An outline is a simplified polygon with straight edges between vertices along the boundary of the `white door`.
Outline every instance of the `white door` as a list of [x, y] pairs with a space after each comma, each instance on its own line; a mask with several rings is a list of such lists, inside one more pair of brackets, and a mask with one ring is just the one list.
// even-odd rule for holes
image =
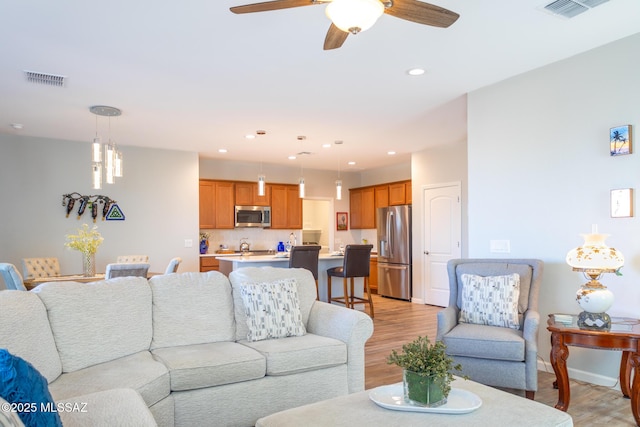
[[447, 270], [447, 263], [450, 259], [461, 258], [461, 218], [460, 183], [437, 186], [431, 186], [423, 190], [424, 215], [423, 224], [423, 254], [424, 260], [422, 264], [424, 269], [423, 276], [425, 283], [425, 303], [445, 307], [449, 304], [449, 288]]

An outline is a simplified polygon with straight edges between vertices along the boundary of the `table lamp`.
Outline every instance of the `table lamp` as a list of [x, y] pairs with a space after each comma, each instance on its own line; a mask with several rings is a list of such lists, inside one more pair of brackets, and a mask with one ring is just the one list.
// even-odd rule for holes
[[566, 261], [574, 271], [582, 272], [588, 280], [576, 293], [576, 300], [583, 310], [578, 317], [578, 326], [582, 328], [608, 330], [611, 326], [611, 318], [606, 312], [614, 302], [614, 295], [609, 289], [598, 281], [603, 273], [618, 273], [620, 268], [624, 265], [624, 257], [619, 251], [605, 244], [605, 239], [610, 235], [597, 233], [597, 225], [592, 225], [592, 234], [580, 234], [584, 239], [583, 245], [569, 251], [566, 257]]

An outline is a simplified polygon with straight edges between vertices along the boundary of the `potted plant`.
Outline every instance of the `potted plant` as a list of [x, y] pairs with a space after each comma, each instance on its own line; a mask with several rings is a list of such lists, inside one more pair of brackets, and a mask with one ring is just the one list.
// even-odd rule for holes
[[404, 345], [400, 354], [394, 349], [387, 359], [387, 364], [394, 364], [403, 368], [403, 376], [404, 398], [407, 403], [420, 406], [433, 407], [445, 404], [451, 388], [451, 383], [454, 378], [452, 371], [461, 371], [461, 364], [454, 364], [452, 358], [445, 353], [446, 345], [440, 341], [433, 343], [425, 336]]

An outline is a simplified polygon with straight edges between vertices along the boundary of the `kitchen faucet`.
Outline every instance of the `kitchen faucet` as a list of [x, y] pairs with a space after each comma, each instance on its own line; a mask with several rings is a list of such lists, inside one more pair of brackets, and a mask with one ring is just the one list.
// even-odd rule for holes
[[242, 238], [241, 240], [240, 238], [240, 243], [239, 247], [240, 251], [244, 253], [249, 251], [250, 249], [250, 245], [247, 241], [248, 238]]

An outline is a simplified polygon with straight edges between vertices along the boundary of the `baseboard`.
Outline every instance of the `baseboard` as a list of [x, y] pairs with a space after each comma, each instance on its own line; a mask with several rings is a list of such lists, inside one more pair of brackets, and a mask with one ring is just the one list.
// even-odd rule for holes
[[[620, 385], [618, 378], [614, 378], [596, 374], [586, 371], [571, 368], [567, 368], [569, 379], [580, 381], [620, 391]], [[543, 360], [538, 360], [537, 366], [539, 371], [542, 371], [554, 374], [553, 368], [550, 362]]]

